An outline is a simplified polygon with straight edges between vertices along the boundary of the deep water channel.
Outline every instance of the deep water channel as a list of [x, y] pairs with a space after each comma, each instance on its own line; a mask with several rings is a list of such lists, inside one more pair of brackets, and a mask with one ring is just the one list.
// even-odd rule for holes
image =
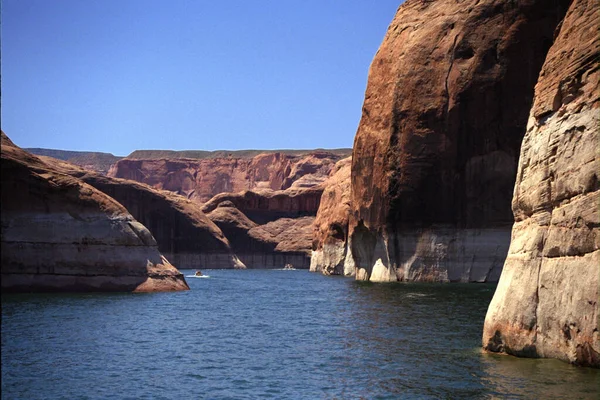
[[599, 398], [600, 370], [574, 367], [555, 360], [531, 360], [480, 353], [480, 342], [484, 316], [495, 286], [479, 284], [369, 284], [302, 271], [260, 270], [206, 270], [207, 278], [186, 278], [192, 290], [178, 293], [132, 294], [2, 295], [2, 399], [188, 399], [196, 398], [219, 399], [300, 399], [497, 398]]

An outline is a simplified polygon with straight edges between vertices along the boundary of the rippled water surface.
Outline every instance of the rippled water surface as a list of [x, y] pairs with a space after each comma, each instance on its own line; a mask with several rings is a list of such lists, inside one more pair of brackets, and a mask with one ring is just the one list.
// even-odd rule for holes
[[241, 271], [207, 270], [208, 279], [187, 278], [192, 291], [177, 293], [49, 295], [2, 295], [2, 399], [172, 399], [203, 398], [212, 399], [301, 398], [305, 399], [408, 398], [599, 398], [600, 370], [574, 367], [554, 360], [528, 360], [480, 353], [480, 344], [483, 319], [495, 286], [452, 284], [368, 284], [301, 271], [253, 270]]

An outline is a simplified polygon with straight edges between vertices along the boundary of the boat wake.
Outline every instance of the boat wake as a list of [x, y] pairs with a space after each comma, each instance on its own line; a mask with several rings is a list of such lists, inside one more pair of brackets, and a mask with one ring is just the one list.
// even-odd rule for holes
[[189, 278], [210, 278], [210, 276], [206, 275], [199, 276], [193, 275], [187, 275], [184, 277]]

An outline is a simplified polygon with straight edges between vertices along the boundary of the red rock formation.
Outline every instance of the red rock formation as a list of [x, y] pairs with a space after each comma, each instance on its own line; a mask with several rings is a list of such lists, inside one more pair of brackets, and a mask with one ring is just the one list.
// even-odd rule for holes
[[285, 190], [275, 191], [263, 189], [264, 190], [250, 190], [237, 193], [221, 193], [210, 200], [203, 205], [202, 210], [206, 213], [210, 213], [222, 203], [226, 201], [230, 202], [256, 223], [263, 224], [281, 218], [295, 218], [305, 216], [315, 216], [318, 209], [323, 190], [322, 185], [317, 187], [296, 189], [292, 188]]
[[557, 358], [577, 364], [600, 367], [600, 334], [598, 330], [600, 269], [600, 137], [600, 35], [600, 3], [596, 0], [574, 0], [563, 22], [556, 40], [548, 54], [535, 89], [535, 99], [521, 151], [512, 205], [515, 219], [509, 253], [497, 288], [486, 317], [483, 336], [483, 345], [486, 350], [522, 356]]
[[352, 212], [350, 231], [353, 255], [357, 265], [357, 279], [385, 281], [392, 280], [492, 281], [497, 279], [508, 247], [512, 217], [509, 204], [515, 177], [519, 147], [524, 133], [535, 82], [557, 25], [566, 9], [569, 0], [533, 0], [509, 2], [503, 0], [431, 1], [407, 0], [399, 9], [371, 66], [361, 121], [355, 138], [352, 166]]
[[337, 163], [330, 177], [324, 184], [325, 189], [321, 198], [320, 205], [313, 226], [313, 240], [310, 270], [323, 273], [327, 275], [354, 275], [354, 264], [349, 247], [348, 236], [348, 222], [350, 210], [350, 180], [351, 158], [345, 158]]
[[145, 183], [155, 188], [169, 190], [185, 196], [192, 200], [202, 203], [207, 201], [219, 193], [258, 189], [282, 190], [291, 187], [304, 187], [318, 185], [324, 181], [340, 156], [326, 151], [314, 151], [303, 155], [285, 154], [280, 152], [259, 154], [252, 157], [227, 157], [196, 159], [177, 159], [173, 158], [155, 159], [123, 159], [113, 166], [109, 172], [109, 176], [123, 178]]
[[308, 268], [310, 263], [310, 251], [312, 236], [312, 225], [322, 191], [319, 187], [308, 189], [290, 189], [283, 191], [262, 190], [258, 191], [246, 191], [239, 193], [223, 193], [216, 196], [204, 205], [203, 209], [209, 218], [216, 223], [230, 240], [232, 248], [243, 263], [249, 268], [283, 268], [287, 263], [292, 264], [297, 268]]
[[81, 181], [56, 170], [36, 157], [17, 147], [2, 133], [1, 153], [2, 173], [1, 197], [2, 209], [1, 259], [2, 291], [160, 291], [189, 289], [182, 275], [158, 251], [155, 240], [147, 229], [130, 215], [124, 207], [108, 196]]
[[75, 167], [71, 164], [48, 158], [43, 158], [49, 163], [63, 172], [78, 178], [110, 196], [125, 206], [132, 215], [149, 229], [156, 239], [160, 251], [179, 268], [187, 268], [191, 269], [200, 268], [246, 268], [232, 251], [228, 241], [220, 230], [202, 211], [199, 204], [191, 201], [182, 196], [167, 191], [154, 189], [147, 185], [128, 180], [107, 177]]

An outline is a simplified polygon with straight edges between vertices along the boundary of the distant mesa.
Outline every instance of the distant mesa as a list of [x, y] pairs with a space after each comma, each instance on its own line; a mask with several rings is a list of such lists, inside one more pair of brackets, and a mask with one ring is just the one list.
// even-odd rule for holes
[[79, 166], [83, 168], [98, 172], [105, 175], [109, 172], [110, 167], [123, 158], [110, 153], [79, 151], [72, 151], [52, 149], [36, 148], [25, 148], [24, 150], [29, 152], [35, 155], [52, 157], [61, 160], [66, 161]]
[[203, 157], [194, 159], [175, 157], [186, 152], [168, 152], [138, 151], [136, 157], [128, 157], [119, 161], [111, 167], [108, 176], [132, 180], [148, 184], [154, 188], [168, 190], [186, 197], [198, 203], [204, 203], [220, 193], [236, 193], [241, 191], [262, 189], [281, 190], [296, 187], [310, 188], [321, 184], [328, 178], [330, 172], [337, 161], [350, 153], [350, 149], [332, 150], [305, 150], [274, 152], [254, 150], [230, 152], [231, 156], [219, 157], [225, 155], [220, 152], [192, 152]]

